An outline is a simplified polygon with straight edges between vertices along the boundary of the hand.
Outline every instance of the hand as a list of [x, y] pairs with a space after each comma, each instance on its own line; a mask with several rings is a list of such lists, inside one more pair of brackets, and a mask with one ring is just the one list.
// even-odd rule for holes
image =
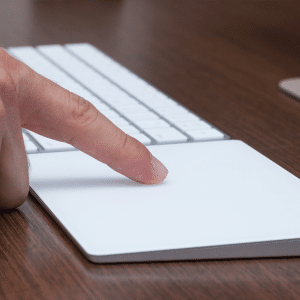
[[49, 138], [68, 143], [107, 165], [118, 172], [137, 182], [148, 184], [157, 184], [164, 180], [168, 172], [161, 162], [154, 158], [146, 147], [138, 141], [122, 131], [111, 122], [103, 115], [89, 102], [35, 72], [23, 63], [9, 55], [6, 51], [0, 48], [0, 208], [9, 209], [17, 207], [24, 203], [27, 197], [29, 189], [28, 164], [22, 133], [22, 127]]

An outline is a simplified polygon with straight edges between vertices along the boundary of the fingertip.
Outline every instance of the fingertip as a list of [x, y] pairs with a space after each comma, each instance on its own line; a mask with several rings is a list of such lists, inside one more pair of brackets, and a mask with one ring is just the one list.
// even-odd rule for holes
[[[161, 183], [164, 181], [168, 174], [168, 169], [154, 156], [150, 153], [150, 163], [151, 164], [147, 163], [147, 167], [139, 167], [134, 170], [137, 172], [130, 172], [130, 176], [126, 175], [126, 176], [135, 181], [144, 184], [152, 185]], [[134, 177], [132, 175], [135, 173]]]
[[155, 183], [160, 183], [164, 181], [168, 174], [168, 169], [154, 156], [150, 153], [151, 157], [151, 163], [155, 173]]

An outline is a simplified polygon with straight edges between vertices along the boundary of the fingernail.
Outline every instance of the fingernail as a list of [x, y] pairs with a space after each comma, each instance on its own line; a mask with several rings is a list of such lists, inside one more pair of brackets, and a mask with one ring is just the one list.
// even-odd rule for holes
[[166, 177], [168, 173], [168, 171], [166, 167], [155, 157], [151, 154], [151, 162], [155, 172], [156, 178], [157, 176], [161, 183]]

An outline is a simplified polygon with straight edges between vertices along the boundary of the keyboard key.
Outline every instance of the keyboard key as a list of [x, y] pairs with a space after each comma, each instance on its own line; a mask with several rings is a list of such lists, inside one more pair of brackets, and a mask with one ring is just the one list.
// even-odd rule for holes
[[[120, 96], [122, 97], [117, 97], [111, 93], [109, 95], [105, 95], [105, 96], [100, 99], [102, 99], [109, 105], [113, 107], [114, 109], [121, 110], [125, 107], [132, 106], [139, 106], [140, 104], [134, 99], [130, 97], [126, 97]], [[125, 92], [124, 95], [126, 95]], [[117, 91], [116, 93], [118, 93]]]
[[165, 128], [149, 129], [145, 129], [145, 132], [155, 139], [158, 143], [171, 142], [183, 142], [188, 140], [188, 138], [184, 135], [174, 128], [170, 127], [171, 128]]
[[[112, 101], [109, 99], [106, 100], [107, 103], [113, 107], [118, 110], [124, 110], [122, 109], [128, 106], [132, 107], [133, 106], [140, 106], [140, 105], [137, 101], [132, 98], [128, 99], [120, 99], [117, 101]], [[147, 109], [144, 105], [143, 107], [146, 109]]]
[[153, 87], [149, 85], [147, 89], [142, 91], [141, 91], [140, 95], [135, 95], [138, 99], [147, 105], [154, 108], [157, 107], [177, 107], [178, 105], [175, 101]]
[[140, 103], [133, 98], [128, 95], [123, 91], [116, 87], [112, 90], [107, 92], [105, 91], [102, 92], [103, 97], [105, 101], [111, 105], [116, 105], [120, 107], [136, 105], [140, 105], [138, 104]]
[[120, 113], [124, 114], [124, 115], [128, 113], [140, 113], [149, 112], [149, 110], [145, 107], [143, 105], [137, 104], [135, 105], [129, 105], [125, 106], [113, 105], [114, 108], [120, 111]]
[[130, 125], [128, 126], [118, 126], [121, 130], [127, 134], [131, 135], [132, 134], [136, 134], [141, 132], [134, 126]]
[[29, 140], [24, 140], [25, 148], [26, 152], [38, 152], [38, 148], [37, 147], [33, 142], [28, 139]]
[[83, 44], [69, 44], [65, 45], [66, 49], [74, 53], [82, 59], [84, 60], [91, 65], [93, 65], [96, 69], [101, 71], [104, 70], [108, 70], [107, 72], [113, 72], [111, 70], [115, 64], [115, 61], [114, 61], [103, 53], [93, 46], [89, 44], [85, 44], [81, 43]]
[[30, 141], [29, 137], [23, 132], [22, 133], [24, 142], [25, 141]]
[[49, 151], [72, 150], [75, 150], [76, 148], [69, 144], [51, 139], [48, 138], [40, 135], [31, 131], [28, 131], [33, 138], [37, 141], [39, 145], [41, 145], [44, 150]]
[[203, 121], [196, 121], [186, 122], [182, 122], [178, 121], [180, 122], [176, 122], [176, 126], [182, 130], [184, 131], [189, 130], [207, 129], [212, 128], [209, 124]]
[[129, 119], [134, 122], [138, 120], [157, 120], [160, 118], [157, 115], [152, 112], [148, 111], [150, 112], [138, 113], [124, 113], [125, 116]]
[[109, 106], [102, 102], [97, 98], [93, 96], [92, 96], [85, 98], [85, 99], [94, 105], [97, 109], [98, 110], [101, 112], [105, 110], [111, 110], [111, 108]]
[[185, 131], [194, 139], [198, 141], [205, 140], [223, 139], [224, 138], [224, 134], [215, 129], [212, 128], [213, 129], [190, 130]]
[[178, 114], [185, 114], [190, 112], [186, 109], [178, 105], [175, 106], [170, 106], [156, 107], [154, 110], [161, 115], [165, 116], [169, 115]]
[[134, 137], [136, 139], [140, 142], [145, 145], [147, 145], [151, 144], [151, 140], [145, 135], [140, 133], [138, 134], [130, 134], [130, 136]]
[[175, 123], [175, 124], [180, 121], [199, 121], [200, 119], [198, 117], [191, 113], [187, 113], [183, 114], [165, 115], [162, 116], [165, 118], [169, 121]]
[[114, 118], [110, 121], [113, 123], [117, 126], [119, 126], [117, 127], [124, 125], [122, 126], [130, 125], [130, 123], [128, 121], [121, 117], [117, 118]]
[[134, 123], [138, 125], [139, 127], [143, 129], [152, 128], [159, 128], [170, 127], [170, 124], [169, 124], [163, 120], [159, 119], [155, 120], [136, 120]]
[[168, 100], [167, 98], [163, 100], [156, 98], [146, 101], [143, 101], [143, 103], [152, 109], [156, 111], [163, 107], [170, 108], [171, 106], [171, 108], [175, 107], [175, 108], [179, 106], [175, 101], [169, 98]]
[[120, 116], [119, 114], [112, 110], [105, 110], [100, 112], [109, 119], [119, 118]]

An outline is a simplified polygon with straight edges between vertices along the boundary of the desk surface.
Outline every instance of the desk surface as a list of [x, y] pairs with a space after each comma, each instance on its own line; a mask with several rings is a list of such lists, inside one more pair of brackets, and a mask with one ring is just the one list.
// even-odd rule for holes
[[[143, 0], [104, 1], [88, 0], [59, 1], [1, 0], [0, 5], [0, 39], [2, 47], [32, 45], [87, 42], [94, 45], [235, 139], [242, 140], [300, 178], [300, 103], [279, 92], [277, 83], [284, 78], [300, 76], [300, 38], [299, 33], [300, 3], [296, 1], [274, 1], [260, 0], [229, 1], [165, 0], [161, 1]], [[27, 202], [15, 211], [0, 215], [0, 299], [209, 299], [294, 299], [300, 297], [300, 258], [254, 259], [236, 260], [100, 265], [88, 262], [76, 247], [30, 194]]]

